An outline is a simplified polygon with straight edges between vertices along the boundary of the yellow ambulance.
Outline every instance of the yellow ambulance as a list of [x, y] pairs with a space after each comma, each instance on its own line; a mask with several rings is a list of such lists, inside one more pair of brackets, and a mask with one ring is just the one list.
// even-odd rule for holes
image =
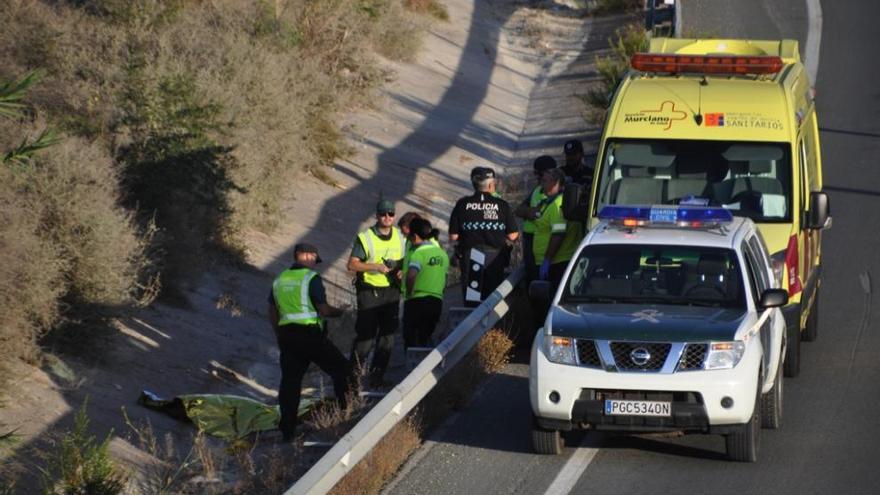
[[800, 366], [800, 341], [816, 339], [821, 268], [821, 231], [831, 225], [828, 196], [824, 192], [817, 118], [811, 82], [799, 55], [797, 40], [757, 41], [722, 39], [709, 40], [660, 38], [651, 40], [648, 52], [636, 54], [631, 61], [632, 69], [617, 88], [609, 108], [597, 158], [589, 209], [591, 227], [597, 223], [597, 214], [604, 206], [678, 204], [723, 206], [735, 215], [749, 217], [757, 224], [771, 255], [771, 261], [778, 283], [789, 292], [789, 304], [783, 309], [787, 325], [785, 367], [786, 376], [797, 376]]

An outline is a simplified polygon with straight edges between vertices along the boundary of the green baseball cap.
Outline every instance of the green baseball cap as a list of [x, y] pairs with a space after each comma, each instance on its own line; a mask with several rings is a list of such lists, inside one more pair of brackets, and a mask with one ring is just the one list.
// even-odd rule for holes
[[394, 213], [395, 209], [395, 205], [393, 201], [383, 199], [378, 202], [376, 206], [376, 213], [379, 214], [389, 212]]

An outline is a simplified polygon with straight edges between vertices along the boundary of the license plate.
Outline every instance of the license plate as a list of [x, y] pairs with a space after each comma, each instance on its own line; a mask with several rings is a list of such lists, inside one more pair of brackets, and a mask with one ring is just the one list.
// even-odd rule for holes
[[671, 402], [659, 401], [621, 400], [605, 400], [605, 415], [612, 415], [643, 416], [655, 416], [666, 417], [671, 416]]
[[649, 214], [649, 218], [652, 223], [675, 223], [677, 218], [677, 208], [668, 208], [652, 207]]

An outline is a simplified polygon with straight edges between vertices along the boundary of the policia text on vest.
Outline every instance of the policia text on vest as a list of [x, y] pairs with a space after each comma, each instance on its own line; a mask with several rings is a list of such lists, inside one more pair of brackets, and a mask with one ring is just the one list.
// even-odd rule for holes
[[348, 263], [348, 269], [356, 273], [357, 317], [355, 324], [356, 335], [351, 354], [352, 365], [359, 368], [365, 366], [371, 348], [374, 356], [369, 366], [369, 383], [373, 386], [381, 385], [387, 368], [394, 342], [394, 333], [399, 323], [398, 315], [400, 295], [400, 265], [405, 249], [405, 238], [394, 224], [395, 213], [392, 201], [382, 200], [376, 206], [376, 223], [355, 238]]
[[320, 258], [315, 247], [309, 244], [297, 244], [294, 249], [295, 263], [275, 278], [269, 300], [269, 317], [278, 342], [282, 375], [279, 391], [281, 418], [279, 427], [286, 442], [292, 440], [295, 431], [301, 394], [301, 383], [310, 363], [314, 362], [320, 369], [331, 376], [336, 396], [343, 406], [350, 388], [350, 364], [342, 354], [328, 339], [323, 318], [341, 316], [344, 311], [327, 304], [325, 289], [320, 275], [312, 269]]

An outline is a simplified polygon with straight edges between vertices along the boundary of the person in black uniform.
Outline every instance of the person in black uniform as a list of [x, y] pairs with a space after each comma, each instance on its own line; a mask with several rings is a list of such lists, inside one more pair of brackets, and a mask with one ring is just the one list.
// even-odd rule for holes
[[471, 180], [475, 193], [459, 199], [451, 214], [449, 222], [449, 241], [456, 243], [455, 254], [462, 272], [464, 302], [466, 306], [476, 306], [490, 294], [504, 279], [504, 272], [509, 263], [512, 244], [519, 236], [518, 228], [513, 210], [507, 202], [495, 195], [496, 182], [494, 169], [476, 166], [471, 172]]
[[581, 222], [585, 230], [587, 225], [587, 215], [592, 190], [593, 172], [593, 164], [586, 164], [582, 142], [573, 138], [565, 143], [563, 149], [565, 157], [565, 164], [563, 168], [566, 182], [564, 188], [562, 210], [566, 220]]
[[593, 172], [593, 165], [586, 163], [582, 144], [579, 140], [573, 139], [566, 142], [563, 149], [565, 158], [565, 163], [563, 170], [568, 180], [575, 183], [579, 184], [583, 187], [589, 188], [592, 184]]

